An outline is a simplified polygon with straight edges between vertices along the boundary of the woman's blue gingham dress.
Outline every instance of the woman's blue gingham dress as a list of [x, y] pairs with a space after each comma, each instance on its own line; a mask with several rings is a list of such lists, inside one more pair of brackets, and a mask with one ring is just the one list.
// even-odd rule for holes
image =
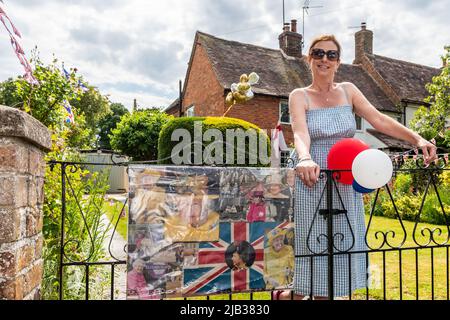
[[[327, 235], [327, 223], [323, 215], [318, 215], [314, 218], [321, 194], [326, 185], [326, 178], [321, 180], [310, 190], [297, 176], [294, 208], [295, 212], [295, 223], [296, 241], [295, 245], [296, 255], [312, 255], [316, 253], [327, 253], [327, 238], [322, 235]], [[352, 138], [356, 131], [356, 125], [352, 107], [350, 105], [307, 110], [306, 115], [308, 128], [311, 140], [310, 153], [314, 161], [323, 169], [327, 169], [327, 156], [330, 149], [336, 142], [344, 138]], [[348, 221], [343, 214], [333, 216], [333, 231], [335, 235], [335, 246], [341, 251], [353, 251], [366, 250], [365, 235], [364, 209], [362, 195], [354, 191], [352, 186], [336, 183], [345, 208], [348, 212]], [[295, 293], [303, 295], [328, 296], [328, 256], [313, 257], [313, 278], [311, 284], [311, 257], [296, 257], [294, 289]], [[366, 254], [351, 254], [351, 267], [349, 276], [349, 254], [334, 256], [334, 296], [349, 296], [349, 282], [351, 278], [351, 291], [366, 287]], [[335, 187], [333, 187], [333, 209], [343, 209]], [[326, 209], [327, 193], [326, 188], [319, 209]], [[355, 242], [352, 248], [353, 238]]]

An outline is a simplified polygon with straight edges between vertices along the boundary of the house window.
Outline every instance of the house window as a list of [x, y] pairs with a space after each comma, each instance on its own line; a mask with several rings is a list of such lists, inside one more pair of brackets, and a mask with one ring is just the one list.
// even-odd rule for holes
[[280, 123], [290, 124], [291, 122], [289, 111], [289, 106], [287, 101], [282, 101], [280, 102], [279, 115], [279, 119]]
[[361, 131], [362, 129], [362, 118], [359, 116], [355, 114], [356, 128], [357, 130]]
[[190, 106], [186, 111], [186, 116], [189, 117], [193, 117], [195, 114], [194, 115], [195, 107], [194, 105]]
[[396, 114], [388, 113], [390, 114], [386, 114], [390, 117], [400, 123], [404, 123], [402, 122], [403, 118], [402, 114]]

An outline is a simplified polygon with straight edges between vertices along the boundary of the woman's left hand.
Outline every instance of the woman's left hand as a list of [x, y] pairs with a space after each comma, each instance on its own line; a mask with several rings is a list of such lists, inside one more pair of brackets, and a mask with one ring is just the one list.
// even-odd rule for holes
[[423, 139], [420, 139], [417, 145], [417, 147], [421, 149], [423, 154], [424, 160], [425, 165], [427, 166], [432, 162], [437, 159], [437, 147], [432, 143], [422, 138]]

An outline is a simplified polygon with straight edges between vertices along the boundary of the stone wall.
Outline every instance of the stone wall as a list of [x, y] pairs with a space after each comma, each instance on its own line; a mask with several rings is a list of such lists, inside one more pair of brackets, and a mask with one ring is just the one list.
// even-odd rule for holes
[[43, 242], [42, 228], [43, 224], [43, 204], [44, 196], [43, 191], [45, 168], [44, 154], [51, 146], [50, 134], [46, 127], [29, 115], [16, 109], [0, 106], [0, 299], [39, 299], [43, 268], [42, 252]]

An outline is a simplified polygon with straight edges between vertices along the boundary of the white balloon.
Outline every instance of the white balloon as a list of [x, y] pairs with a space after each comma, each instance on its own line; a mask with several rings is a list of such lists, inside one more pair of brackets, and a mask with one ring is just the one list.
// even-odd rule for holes
[[391, 180], [393, 172], [393, 166], [391, 160], [387, 154], [377, 149], [370, 149], [362, 152], [357, 155], [352, 164], [352, 171], [353, 177], [358, 184], [363, 187], [369, 189], [377, 189], [382, 187], [388, 183]]
[[252, 99], [254, 96], [254, 94], [250, 88], [246, 93], [246, 97], [247, 101]]
[[254, 85], [258, 83], [260, 79], [260, 78], [258, 74], [254, 72], [253, 72], [249, 75], [248, 79], [249, 79], [248, 83], [251, 85]]

